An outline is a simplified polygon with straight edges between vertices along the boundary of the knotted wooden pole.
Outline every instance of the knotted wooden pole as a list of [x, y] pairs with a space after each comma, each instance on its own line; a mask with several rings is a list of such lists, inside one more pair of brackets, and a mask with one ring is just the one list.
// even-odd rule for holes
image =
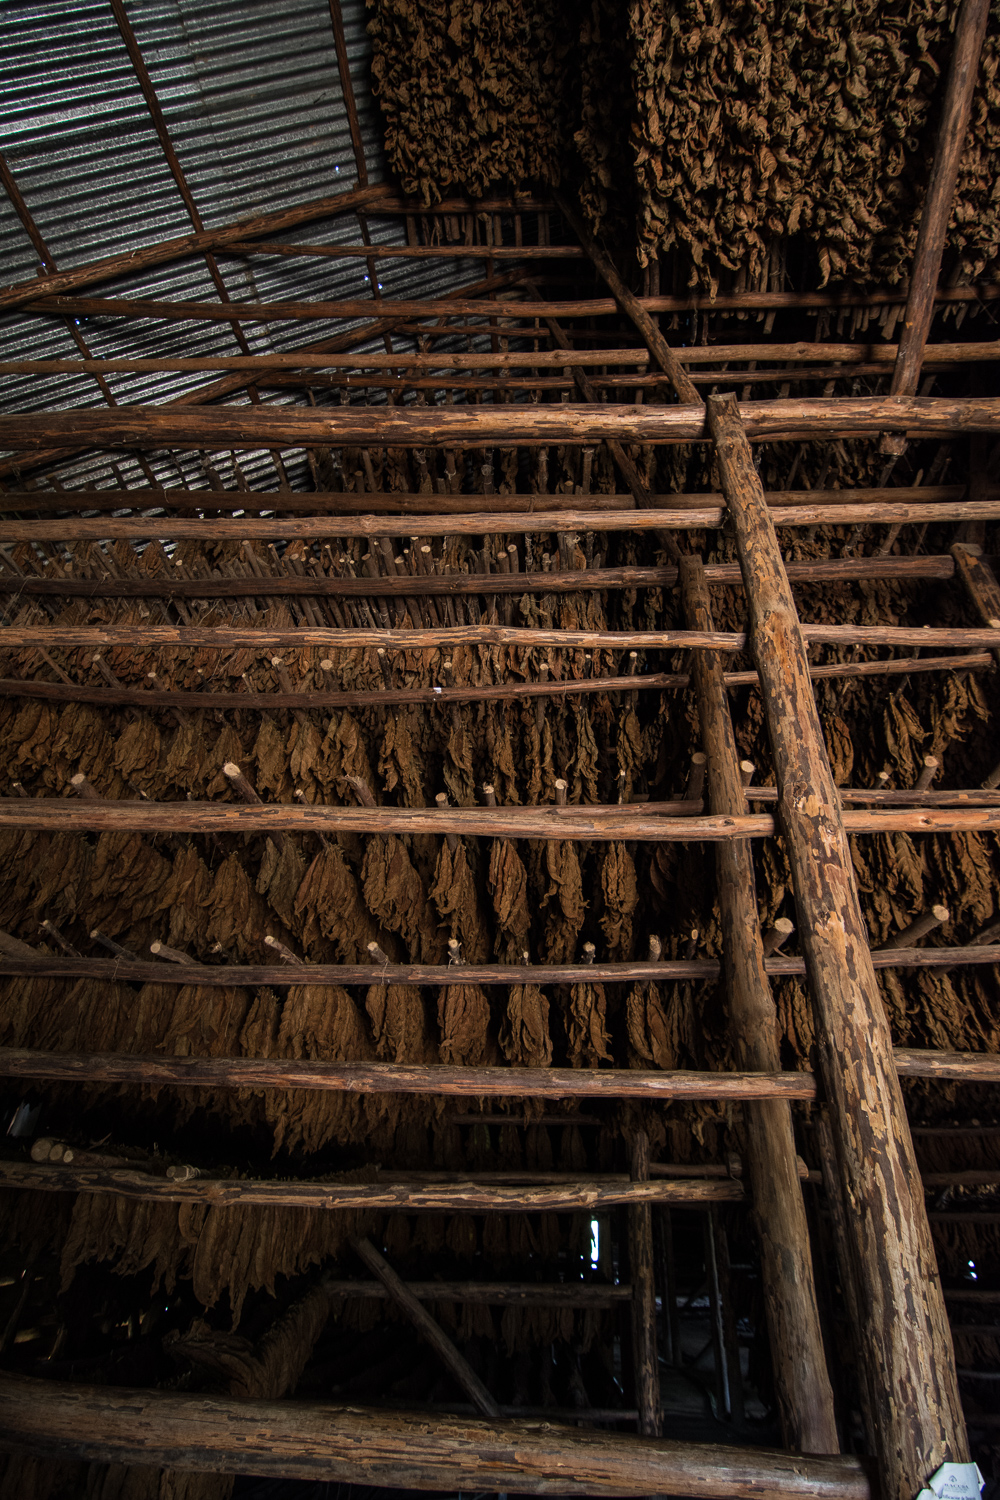
[[759, 671], [779, 794], [778, 811], [790, 864], [801, 941], [816, 1014], [819, 1058], [845, 1200], [851, 1205], [846, 1228], [859, 1305], [861, 1374], [885, 1500], [911, 1500], [945, 1460], [968, 1461], [968, 1445], [957, 1384], [953, 1350], [918, 1169], [894, 1063], [888, 1022], [878, 990], [854, 882], [851, 855], [811, 686], [805, 647], [780, 552], [734, 398], [710, 397], [708, 415], [744, 578], [752, 652]]
[[[827, 1370], [813, 1275], [808, 1226], [798, 1176], [790, 1107], [786, 1101], [749, 1102], [744, 1110], [747, 1139], [747, 1165], [761, 1250], [761, 1267], [777, 1397], [786, 1444], [809, 1454], [839, 1452], [833, 1397]], [[780, 1065], [777, 1015], [764, 965], [764, 949], [757, 909], [752, 855], [747, 842], [716, 845], [716, 865], [723, 948], [723, 973], [732, 1035], [739, 1066], [770, 1069]], [[720, 659], [697, 652], [692, 660], [712, 813], [742, 813], [746, 799]], [[710, 595], [701, 558], [685, 556], [680, 563], [682, 596], [687, 623], [711, 621]]]

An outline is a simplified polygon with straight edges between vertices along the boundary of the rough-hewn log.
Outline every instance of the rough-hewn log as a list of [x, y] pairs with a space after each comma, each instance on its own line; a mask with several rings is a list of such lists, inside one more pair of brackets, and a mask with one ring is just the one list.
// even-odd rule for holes
[[[425, 576], [397, 575], [372, 578], [279, 575], [219, 578], [64, 578], [0, 577], [0, 595], [17, 593], [18, 597], [150, 598], [313, 597], [389, 597], [552, 594], [639, 588], [669, 588], [677, 584], [677, 568], [625, 566], [572, 571], [505, 574], [445, 573]], [[790, 582], [852, 581], [880, 578], [948, 579], [954, 575], [955, 563], [950, 556], [833, 559], [823, 563], [787, 564]], [[718, 564], [705, 567], [707, 582], [742, 587], [742, 578], [736, 565]]]
[[852, 1208], [847, 1227], [861, 1314], [861, 1369], [866, 1409], [871, 1413], [885, 1500], [910, 1500], [945, 1460], [968, 1461], [968, 1448], [948, 1326], [922, 1190], [894, 1060], [888, 1022], [878, 990], [854, 882], [850, 850], [810, 683], [805, 648], [780, 552], [736, 403], [731, 398], [713, 397], [707, 405], [745, 582], [752, 647], [760, 678], [780, 798], [779, 819], [790, 864], [802, 944], [816, 1013], [820, 1062], [840, 1171]]
[[[828, 1376], [814, 1282], [808, 1226], [798, 1176], [790, 1106], [784, 1101], [758, 1101], [746, 1106], [747, 1165], [761, 1254], [761, 1270], [775, 1384], [785, 1442], [794, 1450], [822, 1454], [839, 1451], [833, 1395]], [[722, 934], [723, 974], [735, 1060], [747, 1069], [772, 1071], [780, 1067], [778, 1018], [765, 967], [751, 850], [747, 843], [734, 841], [716, 845], [716, 881]], [[720, 660], [698, 652], [692, 662], [703, 748], [708, 757], [707, 776], [710, 808], [715, 815], [742, 813], [746, 800]], [[713, 625], [706, 571], [700, 558], [688, 555], [680, 564], [686, 624], [692, 628], [711, 629]]]
[[407, 1093], [494, 1097], [599, 1098], [723, 1098], [776, 1097], [806, 1099], [816, 1097], [813, 1076], [799, 1072], [762, 1075], [727, 1073], [662, 1072], [604, 1069], [594, 1070], [407, 1065], [244, 1058], [193, 1058], [104, 1054], [49, 1053], [19, 1049], [0, 1049], [0, 1077], [33, 1078], [92, 1083], [156, 1083], [205, 1088], [229, 1087], [331, 1089], [362, 1093]]
[[[350, 354], [309, 351], [230, 356], [97, 358], [0, 360], [0, 375], [240, 372], [250, 374], [286, 370], [400, 370], [404, 376], [412, 371], [466, 371], [520, 369], [566, 369], [573, 365], [605, 367], [630, 366], [644, 370], [650, 362], [649, 351], [641, 348], [575, 349], [567, 348], [493, 352], [424, 352], [390, 353], [368, 350]], [[837, 344], [801, 341], [787, 344], [760, 343], [695, 345], [672, 350], [683, 366], [768, 362], [802, 364], [891, 365], [897, 357], [897, 344]], [[369, 257], [458, 255], [490, 258], [583, 253], [572, 247], [370, 247], [330, 247], [331, 254]], [[926, 348], [925, 358], [941, 365], [1000, 360], [1000, 340], [961, 343], [938, 343]], [[307, 247], [286, 247], [296, 253]]]
[[[273, 833], [277, 831], [307, 831], [426, 834], [521, 838], [694, 842], [736, 838], [770, 837], [783, 826], [768, 814], [726, 815], [674, 818], [611, 809], [597, 814], [585, 807], [567, 817], [550, 808], [446, 808], [342, 807], [319, 804], [168, 803], [16, 797], [0, 799], [0, 827], [60, 831], [130, 830], [143, 833]], [[919, 808], [846, 811], [841, 817], [848, 833], [951, 833], [980, 832], [1000, 827], [1000, 808]]]
[[[454, 1302], [493, 1306], [579, 1307], [594, 1310], [610, 1309], [632, 1300], [632, 1286], [627, 1284], [579, 1283], [450, 1282], [446, 1281], [417, 1282], [410, 1281], [406, 1284], [412, 1295], [425, 1302]], [[385, 1300], [387, 1293], [381, 1281], [338, 1280], [328, 1279], [322, 1284], [330, 1297]]]
[[491, 1421], [500, 1422], [502, 1418], [498, 1403], [467, 1361], [386, 1260], [369, 1240], [361, 1238], [353, 1240], [353, 1247], [370, 1271], [379, 1277], [390, 1299], [407, 1315], [417, 1332], [431, 1347], [483, 1416]]
[[[656, 1328], [656, 1298], [654, 1270], [652, 1211], [648, 1202], [630, 1203], [628, 1210], [628, 1254], [633, 1293], [631, 1305], [631, 1317], [635, 1391], [640, 1435], [657, 1438], [661, 1433], [660, 1388]], [[631, 1147], [631, 1176], [634, 1183], [638, 1184], [650, 1181], [649, 1140], [644, 1132], [638, 1132]]]
[[[204, 691], [179, 692], [7, 678], [0, 680], [0, 695], [60, 701], [147, 707], [153, 709], [172, 707], [212, 711], [250, 707], [267, 712], [290, 708], [321, 710], [336, 707], [371, 707], [373, 698], [369, 691], [325, 692], [321, 690], [296, 692], [233, 693]], [[688, 674], [646, 674], [634, 677], [608, 677], [539, 682], [509, 682], [497, 684], [383, 690], [378, 696], [377, 705], [427, 704], [589, 694], [683, 689], [689, 685]], [[991, 667], [993, 658], [988, 652], [942, 657], [896, 658], [883, 661], [844, 663], [809, 668], [811, 679], [906, 675], [936, 671], [972, 671]], [[758, 682], [756, 671], [724, 673], [726, 687], [755, 686]]]
[[968, 131], [969, 119], [990, 8], [990, 0], [964, 0], [959, 11], [931, 173], [921, 213], [910, 284], [891, 384], [893, 395], [912, 395], [917, 390], [924, 351], [933, 315], [937, 285], [959, 169]]
[[[329, 540], [331, 536], [409, 537], [418, 525], [421, 536], [586, 532], [716, 529], [724, 524], [725, 512], [722, 508], [607, 511], [602, 508], [539, 510], [526, 506], [500, 510], [448, 512], [435, 505], [431, 514], [368, 512], [329, 516], [180, 517], [156, 515], [100, 518], [71, 516], [52, 521], [33, 519], [0, 521], [0, 541], [143, 539], [161, 537], [195, 540]], [[995, 501], [924, 503], [802, 504], [770, 507], [775, 526], [802, 528], [819, 524], [841, 525], [992, 520], [1000, 518], [1000, 493]]]
[[897, 1049], [895, 1053], [897, 1072], [904, 1077], [925, 1077], [972, 1083], [981, 1082], [1000, 1082], [1000, 1054], [966, 1053], [912, 1049]]
[[[0, 415], [0, 446], [30, 451], [54, 446], [221, 448], [365, 446], [468, 446], [594, 443], [608, 439], [655, 444], [707, 438], [702, 406], [547, 405], [526, 403], [443, 407], [419, 406], [341, 407], [337, 408], [130, 406], [108, 410], [21, 412]], [[740, 406], [748, 437], [760, 442], [798, 433], [865, 435], [893, 429], [937, 435], [997, 430], [1000, 424], [999, 398], [844, 397], [750, 402]], [[227, 321], [237, 304], [218, 304]]]
[[[135, 626], [67, 627], [53, 626], [10, 626], [0, 629], [0, 649], [126, 646], [137, 650], [161, 647], [232, 649], [247, 646], [257, 649], [320, 646], [329, 650], [374, 647], [399, 650], [450, 650], [467, 645], [623, 650], [662, 649], [738, 652], [746, 648], [746, 635], [734, 632], [693, 632], [678, 630], [596, 631], [484, 625], [425, 628], [345, 628], [305, 626], [274, 630], [256, 627], [218, 626]], [[961, 646], [1000, 649], [1000, 628], [938, 628], [805, 624], [800, 631], [809, 644], [881, 646]]]
[[[632, 983], [657, 979], [706, 982], [720, 978], [720, 962], [712, 959], [672, 959], [653, 962], [546, 965], [306, 964], [296, 967], [295, 985], [369, 985], [374, 982], [433, 987], [462, 983], [486, 986], [574, 984], [587, 982]], [[24, 953], [6, 953], [0, 960], [0, 977], [75, 978], [114, 980], [123, 983], [225, 987], [255, 986], [288, 982], [279, 965], [184, 964], [104, 958], [51, 956], [26, 944]], [[971, 945], [962, 947], [887, 949], [872, 953], [875, 969], [927, 969], [1000, 964], [1000, 946]], [[772, 976], [795, 976], [805, 974], [805, 959], [777, 954], [765, 959], [765, 972]]]
[[660, 1179], [645, 1184], [614, 1180], [603, 1183], [595, 1178], [567, 1179], [561, 1183], [509, 1185], [468, 1181], [432, 1183], [372, 1183], [193, 1177], [184, 1181], [128, 1169], [96, 1168], [0, 1161], [0, 1186], [17, 1189], [111, 1195], [137, 1201], [190, 1202], [218, 1206], [234, 1204], [318, 1208], [334, 1210], [464, 1213], [520, 1212], [576, 1212], [653, 1202], [695, 1206], [705, 1203], [742, 1201], [746, 1193], [741, 1182], [715, 1179]]
[[637, 1440], [634, 1436], [560, 1429], [547, 1420], [489, 1423], [471, 1418], [398, 1412], [292, 1401], [270, 1403], [35, 1380], [0, 1374], [0, 1393], [5, 1415], [2, 1446], [46, 1457], [357, 1484], [360, 1474], [373, 1487], [581, 1496], [714, 1496], [721, 1500], [870, 1500], [871, 1486], [861, 1462], [853, 1457], [811, 1458], [771, 1450]]
[[[477, 511], [483, 503], [479, 495], [400, 492], [225, 490], [199, 489], [104, 489], [52, 491], [11, 488], [0, 495], [0, 513], [18, 510], [51, 511], [179, 509], [183, 510], [295, 512], [368, 515], [383, 513], [431, 514], [444, 513], [464, 515]], [[828, 506], [915, 503], [941, 505], [963, 502], [968, 494], [968, 486], [931, 485], [911, 487], [862, 487], [846, 489], [787, 490], [765, 492], [768, 504], [784, 511], [796, 506]], [[591, 493], [587, 496], [528, 493], [490, 496], [490, 513], [574, 510], [581, 512], [635, 510], [633, 495]], [[657, 509], [702, 511], [723, 508], [723, 496], [716, 492], [675, 492], [650, 495]], [[981, 486], [979, 502], [1000, 499], [1000, 486]], [[943, 507], [938, 513], [946, 521], [953, 513]], [[879, 561], [859, 558], [851, 562]]]

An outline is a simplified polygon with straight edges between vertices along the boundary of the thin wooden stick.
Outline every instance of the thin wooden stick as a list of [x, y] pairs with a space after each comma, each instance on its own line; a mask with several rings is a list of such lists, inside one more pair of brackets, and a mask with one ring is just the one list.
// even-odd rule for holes
[[[661, 1434], [660, 1389], [656, 1331], [656, 1300], [653, 1251], [652, 1212], [649, 1203], [631, 1204], [628, 1210], [628, 1235], [629, 1263], [633, 1292], [631, 1308], [635, 1385], [640, 1435], [658, 1438]], [[649, 1142], [645, 1132], [637, 1132], [631, 1148], [631, 1176], [634, 1183], [648, 1182], [650, 1178]]]
[[[437, 1281], [423, 1282], [410, 1281], [406, 1284], [411, 1294], [423, 1302], [448, 1302], [492, 1306], [576, 1307], [597, 1310], [611, 1309], [632, 1299], [631, 1285], [580, 1282], [550, 1283], [524, 1282]], [[337, 1280], [330, 1278], [322, 1283], [330, 1298], [385, 1300], [388, 1295], [382, 1281]]]
[[490, 1420], [498, 1422], [503, 1420], [498, 1403], [453, 1343], [412, 1293], [387, 1261], [368, 1239], [359, 1238], [352, 1241], [352, 1246], [369, 1270], [380, 1279], [389, 1297], [407, 1316], [420, 1336], [428, 1343], [483, 1416]]

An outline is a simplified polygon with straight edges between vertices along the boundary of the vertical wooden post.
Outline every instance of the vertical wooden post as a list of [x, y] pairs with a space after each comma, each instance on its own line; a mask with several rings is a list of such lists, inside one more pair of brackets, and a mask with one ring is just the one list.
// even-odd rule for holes
[[747, 604], [750, 642], [759, 675], [778, 788], [777, 811], [790, 864], [801, 941], [816, 1014], [819, 1061], [848, 1211], [847, 1230], [859, 1304], [863, 1397], [872, 1422], [885, 1500], [911, 1500], [944, 1461], [968, 1461], [968, 1449], [949, 1330], [918, 1169], [893, 1058], [888, 1020], [881, 1001], [854, 882], [851, 856], [810, 681], [806, 650], [777, 540], [734, 396], [712, 396], [708, 403], [708, 420], [716, 445], [723, 488], [734, 527]]
[[[628, 1210], [629, 1259], [632, 1288], [632, 1337], [636, 1394], [640, 1435], [656, 1437], [661, 1433], [659, 1372], [658, 1365], [652, 1219], [651, 1205], [631, 1205]], [[649, 1142], [645, 1132], [638, 1132], [632, 1143], [631, 1174], [633, 1181], [646, 1181], [649, 1177]]]
[[990, 7], [990, 0], [962, 0], [957, 24], [934, 160], [920, 222], [909, 291], [891, 385], [891, 395], [915, 395], [934, 309], [935, 296], [958, 173], [968, 130], [968, 123]]
[[[785, 1441], [792, 1448], [811, 1453], [839, 1452], [832, 1391], [826, 1365], [815, 1287], [807, 1221], [797, 1170], [790, 1106], [786, 1101], [758, 1101], [746, 1107], [747, 1168], [761, 1250], [761, 1264], [776, 1390]], [[738, 1067], [780, 1070], [777, 1013], [764, 965], [764, 952], [758, 914], [750, 843], [733, 840], [716, 845], [716, 870], [722, 934], [722, 957], [731, 1032]], [[720, 658], [714, 653], [693, 652], [692, 672], [698, 700], [702, 742], [706, 753], [710, 808], [713, 813], [741, 813], [746, 803]], [[686, 622], [700, 629], [711, 628], [710, 596], [701, 559], [685, 555], [679, 567]]]

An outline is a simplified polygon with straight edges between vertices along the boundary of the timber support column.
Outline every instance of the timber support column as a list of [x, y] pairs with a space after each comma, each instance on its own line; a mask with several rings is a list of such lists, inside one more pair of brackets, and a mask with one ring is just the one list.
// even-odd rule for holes
[[[748, 1102], [744, 1110], [747, 1144], [747, 1168], [760, 1244], [762, 1274], [776, 1392], [785, 1443], [806, 1454], [839, 1452], [833, 1396], [826, 1363], [815, 1289], [808, 1227], [798, 1174], [790, 1107], [786, 1100]], [[717, 890], [720, 912], [724, 985], [737, 1067], [780, 1071], [776, 1009], [766, 973], [750, 842], [732, 839], [716, 845]], [[737, 815], [745, 810], [746, 802], [720, 658], [716, 653], [695, 652], [692, 667], [707, 767], [710, 812]], [[685, 620], [690, 627], [711, 628], [710, 595], [701, 558], [685, 555], [679, 565]]]
[[810, 681], [806, 649], [773, 526], [734, 396], [713, 396], [708, 403], [708, 423], [716, 444], [723, 489], [734, 526], [748, 609], [748, 627], [771, 742], [778, 793], [777, 814], [786, 844], [798, 914], [798, 925], [815, 1012], [820, 1070], [828, 1101], [839, 1174], [845, 1192], [849, 1248], [859, 1304], [862, 1394], [873, 1434], [884, 1500], [912, 1500], [944, 1461], [968, 1462], [968, 1449], [950, 1334], [918, 1169], [893, 1058], [888, 1021], [880, 997], [857, 896], [850, 851]]

